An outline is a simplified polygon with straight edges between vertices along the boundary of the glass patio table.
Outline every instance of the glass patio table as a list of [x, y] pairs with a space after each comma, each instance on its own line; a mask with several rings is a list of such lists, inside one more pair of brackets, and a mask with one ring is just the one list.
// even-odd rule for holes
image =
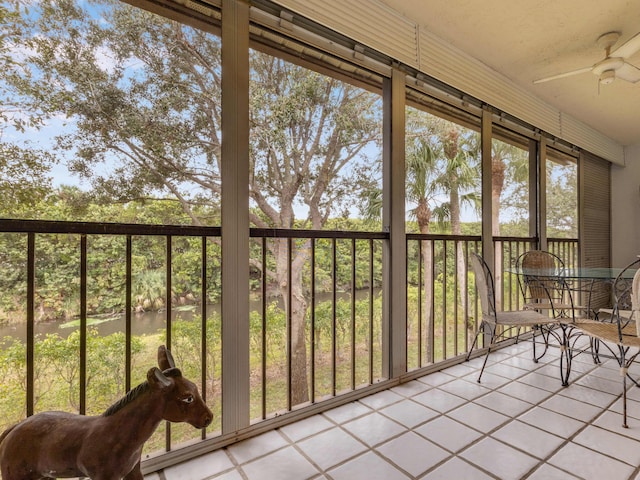
[[[615, 280], [624, 269], [622, 268], [594, 267], [573, 267], [562, 269], [557, 275], [565, 279], [580, 280], [592, 280], [611, 281]], [[632, 279], [636, 271], [632, 269], [627, 269], [624, 273], [623, 278], [628, 279]]]
[[517, 275], [526, 275], [536, 277], [551, 277], [563, 280], [570, 290], [587, 296], [587, 313], [589, 317], [597, 318], [597, 312], [593, 311], [591, 307], [591, 302], [594, 286], [599, 283], [613, 283], [616, 278], [624, 271], [622, 278], [631, 281], [637, 269], [612, 268], [608, 267], [567, 267], [558, 269], [532, 268], [521, 269], [523, 268], [512, 267], [506, 270]]
[[[506, 270], [509, 272], [520, 275], [525, 274], [535, 276], [544, 276], [561, 278], [567, 280], [590, 280], [613, 281], [625, 269], [621, 268], [595, 267], [567, 267], [559, 269], [529, 268], [525, 269], [513, 267]], [[635, 273], [635, 269], [628, 269], [623, 277], [626, 279], [632, 279]]]

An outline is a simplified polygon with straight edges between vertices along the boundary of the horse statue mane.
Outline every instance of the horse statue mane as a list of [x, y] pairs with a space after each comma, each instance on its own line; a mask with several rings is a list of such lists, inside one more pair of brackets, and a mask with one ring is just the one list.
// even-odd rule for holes
[[161, 421], [186, 422], [199, 429], [207, 427], [213, 419], [213, 414], [202, 398], [195, 384], [182, 376], [181, 371], [175, 367], [172, 355], [163, 345], [158, 350], [158, 367], [152, 367], [147, 373], [147, 380], [136, 387], [98, 416], [87, 416], [58, 411], [42, 412], [27, 418], [5, 430], [0, 436], [0, 470], [3, 480], [15, 480], [87, 477], [91, 479], [112, 479], [143, 480], [140, 464], [144, 442], [149, 439]]
[[106, 409], [102, 415], [104, 417], [110, 416], [114, 414], [130, 403], [142, 394], [148, 391], [150, 386], [147, 380], [133, 389], [126, 393], [126, 395]]
[[[149, 390], [150, 386], [148, 381], [145, 381], [140, 384], [129, 391], [124, 396], [109, 407], [103, 412], [102, 416], [107, 417], [113, 415], [143, 394]], [[173, 367], [161, 372], [167, 377], [177, 377], [181, 376], [181, 371], [177, 368]]]

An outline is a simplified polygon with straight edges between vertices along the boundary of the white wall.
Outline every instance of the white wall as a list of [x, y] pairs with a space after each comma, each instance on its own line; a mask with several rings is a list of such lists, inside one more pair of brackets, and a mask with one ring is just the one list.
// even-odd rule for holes
[[625, 168], [613, 165], [611, 173], [612, 191], [612, 267], [622, 267], [634, 260], [640, 253], [640, 144], [625, 148]]

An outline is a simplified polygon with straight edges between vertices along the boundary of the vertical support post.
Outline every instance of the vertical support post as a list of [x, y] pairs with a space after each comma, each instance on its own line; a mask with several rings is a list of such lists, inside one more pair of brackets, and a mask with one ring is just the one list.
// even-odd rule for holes
[[[311, 292], [310, 319], [310, 399], [311, 403], [315, 403], [316, 399], [315, 395], [316, 393], [316, 251], [316, 239], [311, 238], [310, 241], [310, 260], [311, 282], [310, 288]], [[263, 378], [264, 380], [266, 377], [266, 371]], [[266, 292], [266, 285], [263, 291]]]
[[165, 252], [166, 263], [165, 268], [165, 283], [166, 287], [165, 298], [165, 311], [166, 333], [166, 348], [170, 350], [172, 347], [172, 275], [172, 235], [166, 235]]
[[228, 434], [249, 426], [249, 200], [249, 3], [243, 0], [222, 0], [222, 164], [221, 168], [222, 196], [221, 224], [222, 229], [222, 434]]
[[27, 315], [26, 338], [27, 347], [26, 350], [26, 366], [27, 370], [26, 387], [26, 413], [28, 417], [34, 414], [35, 369], [34, 365], [35, 359], [35, 234], [29, 231], [27, 239], [28, 244], [27, 249]]
[[383, 376], [387, 378], [398, 377], [407, 371], [407, 320], [406, 255], [405, 212], [405, 74], [394, 66], [390, 79], [385, 79], [383, 86], [384, 103], [383, 120], [383, 229], [389, 233], [389, 240], [385, 245], [383, 253], [383, 275], [387, 280], [383, 287]]
[[132, 236], [127, 234], [126, 239], [125, 286], [125, 371], [125, 390], [128, 392], [131, 388], [131, 375], [132, 363], [131, 359], [132, 355], [132, 343], [131, 339], [132, 333]]
[[332, 279], [331, 320], [331, 346], [332, 350], [331, 357], [331, 380], [332, 390], [331, 394], [335, 397], [337, 393], [337, 310], [337, 251], [336, 238], [331, 238], [331, 251]]
[[539, 168], [538, 172], [539, 198], [538, 208], [539, 230], [539, 248], [542, 250], [547, 250], [548, 246], [547, 239], [547, 225], [546, 204], [547, 206], [546, 195], [547, 186], [546, 177], [546, 168], [547, 148], [545, 136], [542, 136], [539, 145]]
[[[206, 384], [207, 380], [207, 351], [208, 347], [207, 340], [208, 332], [207, 321], [208, 317], [207, 312], [208, 303], [207, 274], [207, 266], [208, 262], [207, 249], [208, 237], [202, 235], [201, 240], [201, 306], [200, 304], [201, 313], [201, 384], [200, 388], [202, 397], [205, 403], [208, 401]], [[202, 440], [206, 440], [206, 429], [202, 429]]]
[[373, 330], [374, 322], [374, 292], [373, 288], [374, 282], [373, 283], [374, 275], [374, 250], [375, 246], [374, 242], [371, 238], [369, 241], [369, 313], [368, 321], [369, 319], [369, 335], [368, 339], [369, 363], [369, 384], [373, 384], [374, 360], [373, 350], [374, 340], [374, 328]]
[[492, 112], [485, 108], [482, 113], [481, 134], [481, 152], [482, 176], [482, 255], [489, 267], [494, 271], [495, 259], [495, 255], [493, 243], [493, 224], [492, 191]]
[[79, 358], [80, 362], [79, 369], [79, 413], [83, 415], [86, 414], [86, 398], [87, 358], [88, 354], [87, 349], [87, 236], [84, 234], [80, 236], [80, 331], [80, 354]]
[[[171, 350], [172, 346], [172, 262], [172, 235], [166, 235], [166, 247], [165, 258], [166, 256], [165, 277], [166, 293], [165, 306], [166, 338], [166, 348]], [[171, 451], [171, 441], [172, 431], [171, 422], [167, 421], [165, 423], [165, 445], [166, 451]]]
[[[482, 243], [482, 255], [492, 273], [495, 271], [495, 252], [493, 238], [493, 213], [492, 190], [492, 113], [489, 108], [485, 108], [482, 113], [481, 130], [481, 153], [482, 175], [482, 231], [481, 235]], [[492, 332], [484, 331], [484, 346], [490, 345], [492, 336]], [[495, 308], [500, 308], [497, 304]]]
[[355, 238], [351, 240], [351, 305], [351, 346], [351, 386], [352, 390], [356, 390], [356, 309], [356, 241]]
[[[578, 171], [578, 183], [577, 187], [578, 191], [578, 235], [577, 256], [575, 253], [571, 256], [577, 262], [577, 266], [587, 266], [585, 263], [585, 257], [583, 247], [586, 235], [585, 228], [585, 175], [585, 155], [582, 151], [579, 156], [577, 165]], [[613, 260], [613, 253], [611, 250], [612, 245], [610, 243], [609, 250], [609, 258]], [[610, 211], [610, 216], [614, 213]], [[614, 220], [611, 216], [610, 220]]]
[[261, 289], [261, 344], [262, 346], [261, 357], [262, 401], [262, 419], [266, 419], [267, 407], [267, 329], [267, 278], [266, 274], [267, 258], [267, 241], [266, 237], [262, 237], [261, 242], [261, 264], [262, 268]]
[[[293, 357], [292, 320], [293, 308], [287, 308], [286, 321], [286, 334], [287, 344], [286, 348], [287, 368], [287, 409], [289, 412], [292, 408], [293, 402], [293, 388], [292, 381], [293, 377], [292, 372]], [[293, 294], [291, 286], [292, 286], [292, 276], [293, 242], [291, 238], [286, 238], [287, 252], [287, 297], [286, 302], [290, 307], [292, 304]], [[331, 330], [335, 332], [335, 328]]]
[[[539, 229], [538, 225], [539, 213], [538, 205], [539, 195], [538, 181], [539, 173], [539, 148], [538, 141], [531, 139], [529, 142], [529, 177], [528, 181], [529, 189], [529, 230], [528, 235], [537, 238], [539, 244]], [[536, 249], [539, 245], [535, 245]]]

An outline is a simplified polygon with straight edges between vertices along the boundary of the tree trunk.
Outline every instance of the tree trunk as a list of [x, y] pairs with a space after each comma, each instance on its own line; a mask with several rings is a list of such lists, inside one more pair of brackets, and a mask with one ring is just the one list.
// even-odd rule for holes
[[[457, 302], [459, 298], [465, 299], [467, 295], [467, 267], [464, 255], [464, 250], [462, 242], [455, 241], [456, 249], [455, 255], [456, 261], [456, 273], [455, 273], [458, 284], [458, 292], [455, 292], [455, 302]], [[460, 198], [458, 190], [456, 186], [458, 183], [453, 183], [454, 187], [450, 193], [451, 222], [453, 235], [461, 235], [461, 223]], [[457, 318], [453, 320], [457, 323], [458, 319]]]
[[309, 391], [307, 369], [307, 347], [305, 335], [305, 319], [307, 304], [302, 284], [302, 267], [307, 256], [306, 250], [297, 251], [295, 259], [291, 251], [291, 266], [289, 262], [288, 241], [284, 239], [277, 239], [275, 249], [278, 287], [283, 299], [285, 308], [285, 315], [289, 323], [287, 345], [283, 346], [291, 356], [291, 363], [289, 372], [290, 378], [290, 393], [292, 406], [307, 402], [309, 398]]
[[[500, 198], [504, 187], [505, 167], [504, 161], [500, 155], [493, 155], [492, 160], [492, 236], [500, 236], [500, 223], [499, 219], [500, 209]], [[496, 309], [501, 310], [503, 303], [503, 291], [501, 287], [503, 279], [502, 271], [503, 257], [503, 248], [496, 248], [494, 255], [495, 260], [494, 269], [494, 273], [496, 301]], [[498, 246], [502, 246], [499, 242]]]
[[[423, 323], [425, 331], [424, 336], [426, 345], [425, 350], [426, 359], [428, 363], [434, 363], [434, 330], [432, 310], [433, 294], [433, 265], [432, 242], [427, 240], [421, 240], [421, 253], [423, 285], [423, 299], [421, 307]], [[431, 209], [429, 207], [427, 198], [424, 197], [419, 200], [415, 213], [420, 232], [425, 235], [429, 233], [430, 220], [432, 215]]]
[[[425, 330], [425, 339], [426, 343], [425, 350], [426, 361], [429, 363], [434, 363], [434, 330], [432, 310], [433, 296], [433, 273], [432, 269], [433, 263], [432, 246], [432, 242], [427, 240], [422, 240], [423, 287], [422, 317]], [[422, 233], [428, 233], [428, 228], [427, 231]]]

